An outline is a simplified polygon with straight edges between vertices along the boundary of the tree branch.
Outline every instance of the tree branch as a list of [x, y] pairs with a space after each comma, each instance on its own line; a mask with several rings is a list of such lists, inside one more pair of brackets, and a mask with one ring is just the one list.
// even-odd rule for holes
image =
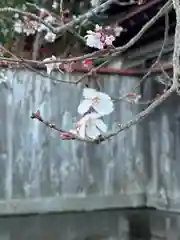
[[[111, 49], [106, 49], [101, 51], [97, 51], [89, 54], [86, 54], [82, 56], [67, 58], [65, 58], [54, 60], [44, 62], [40, 61], [35, 61], [26, 59], [20, 60], [13, 59], [9, 59], [9, 61], [17, 62], [25, 62], [35, 64], [42, 65], [50, 63], [55, 63], [62, 62], [60, 63], [66, 62], [81, 61], [85, 59], [95, 59], [100, 56], [106, 56], [107, 58], [107, 55], [111, 54], [112, 58], [114, 56], [116, 56], [125, 51], [136, 43], [143, 35], [158, 19], [171, 10], [173, 5], [172, 4], [171, 0], [169, 0], [158, 12], [151, 20], [144, 25], [137, 35], [134, 36], [129, 42], [124, 45], [123, 46]], [[8, 59], [6, 58], [0, 57], [0, 59], [8, 61]], [[66, 26], [66, 25], [67, 24], [63, 25]]]
[[174, 45], [173, 60], [173, 84], [179, 94], [179, 86], [180, 70], [179, 71], [180, 65], [180, 59], [179, 61], [180, 53], [180, 4], [179, 0], [173, 0], [173, 5], [176, 15], [176, 20], [175, 37]]
[[96, 6], [95, 8], [91, 9], [87, 12], [85, 14], [81, 15], [75, 19], [62, 26], [58, 27], [55, 29], [54, 29], [57, 34], [61, 33], [65, 31], [70, 28], [74, 27], [74, 26], [79, 24], [80, 22], [82, 26], [82, 23], [85, 23], [85, 19], [86, 20], [90, 19], [94, 15], [100, 12], [101, 11], [106, 9], [110, 4], [114, 2], [114, 0], [107, 0], [107, 1], [101, 4]]
[[17, 13], [24, 16], [30, 17], [30, 18], [35, 20], [43, 24], [47, 27], [53, 32], [54, 32], [54, 27], [51, 27], [53, 26], [43, 21], [41, 18], [34, 14], [29, 12], [27, 12], [17, 9], [9, 7], [3, 7], [5, 8], [0, 8], [0, 12], [8, 12]]

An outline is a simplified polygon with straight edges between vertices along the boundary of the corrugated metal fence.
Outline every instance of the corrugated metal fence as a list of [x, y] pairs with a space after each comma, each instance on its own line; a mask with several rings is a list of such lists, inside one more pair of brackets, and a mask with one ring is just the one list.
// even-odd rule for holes
[[[74, 141], [61, 141], [58, 133], [52, 130], [47, 128], [41, 123], [30, 118], [32, 112], [40, 109], [42, 115], [46, 120], [50, 120], [65, 129], [71, 129], [77, 118], [79, 117], [77, 113], [77, 107], [81, 98], [83, 83], [77, 86], [72, 84], [54, 84], [48, 79], [29, 71], [8, 69], [6, 73], [8, 77], [8, 84], [1, 84], [0, 89], [0, 167], [0, 214], [59, 211], [101, 209], [108, 208], [132, 206], [141, 206], [145, 204], [146, 172], [144, 168], [144, 160], [145, 158], [142, 147], [142, 132], [141, 126], [134, 126], [130, 130], [123, 132], [117, 137], [100, 145], [81, 143]], [[105, 75], [101, 75], [100, 80], [103, 90], [112, 96], [117, 97], [129, 91], [137, 85], [139, 78], [132, 78], [115, 75], [111, 76]], [[138, 110], [137, 106], [122, 101], [116, 104], [116, 111], [109, 117], [105, 119], [111, 129], [118, 121], [123, 123], [132, 118]], [[54, 73], [58, 78], [62, 78], [67, 81], [78, 80], [81, 75], [76, 73], [62, 75]]]
[[[47, 128], [41, 123], [30, 118], [32, 112], [40, 109], [42, 115], [46, 120], [50, 120], [65, 129], [70, 129], [78, 118], [77, 107], [81, 98], [83, 83], [77, 86], [72, 84], [54, 84], [51, 80], [29, 71], [8, 69], [6, 73], [8, 77], [8, 84], [1, 83], [0, 88], [0, 172], [0, 214], [81, 210], [104, 209], [108, 208], [142, 206], [149, 206], [166, 209], [179, 210], [180, 191], [179, 162], [179, 120], [180, 114], [179, 97], [172, 97], [157, 110], [150, 118], [126, 131], [122, 132], [116, 137], [99, 145], [80, 143], [76, 141], [61, 141], [57, 132]], [[104, 91], [115, 97], [119, 96], [132, 90], [138, 84], [139, 78], [114, 75], [99, 75], [100, 82]], [[110, 117], [104, 118], [110, 129], [118, 122], [124, 123], [132, 118], [140, 110], [141, 106], [121, 101], [115, 104], [115, 111]], [[76, 73], [62, 75], [54, 73], [59, 78], [63, 78], [66, 82], [79, 79], [81, 75]], [[144, 87], [145, 96], [151, 97], [151, 81], [147, 81]]]
[[[143, 207], [147, 206], [179, 212], [180, 208], [179, 145], [180, 127], [179, 123], [180, 115], [179, 97], [173, 96], [166, 102], [151, 116], [140, 124], [99, 145], [89, 144], [72, 141], [61, 141], [57, 132], [47, 128], [41, 123], [30, 118], [32, 112], [40, 109], [42, 115], [46, 120], [50, 120], [65, 129], [71, 128], [78, 117], [77, 112], [77, 107], [81, 98], [84, 82], [78, 85], [66, 84], [55, 84], [48, 79], [29, 71], [8, 69], [6, 73], [8, 77], [8, 83], [0, 85], [0, 214], [43, 213], [54, 212], [110, 209], [114, 208]], [[157, 213], [140, 212], [135, 214], [118, 211], [71, 214], [21, 218], [17, 217], [0, 219], [0, 239], [44, 239], [84, 240], [88, 236], [92, 237], [88, 239], [157, 239], [162, 238], [170, 240], [178, 238], [179, 218], [175, 216], [161, 215]], [[140, 79], [133, 77], [125, 77], [117, 75], [99, 75], [100, 82], [104, 91], [115, 97], [131, 91], [138, 83]], [[144, 107], [120, 101], [115, 106], [115, 112], [105, 119], [111, 129], [118, 122], [125, 123]], [[151, 78], [143, 86], [144, 98], [151, 99], [155, 93]], [[57, 73], [53, 73], [59, 78], [70, 81], [79, 79], [81, 74], [75, 73], [62, 76]], [[100, 233], [106, 236], [95, 235]]]

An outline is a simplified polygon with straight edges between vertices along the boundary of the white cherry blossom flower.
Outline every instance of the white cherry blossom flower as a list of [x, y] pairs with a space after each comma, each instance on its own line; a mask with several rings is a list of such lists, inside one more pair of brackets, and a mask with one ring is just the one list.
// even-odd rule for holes
[[114, 109], [113, 103], [111, 99], [107, 94], [100, 92], [99, 92], [94, 89], [88, 88], [84, 88], [83, 93], [84, 98], [85, 98], [80, 104], [78, 107], [78, 113], [82, 115], [86, 113], [92, 108], [99, 114], [101, 115], [101, 116], [110, 114]]
[[48, 31], [44, 38], [47, 42], [54, 42], [56, 38], [56, 34], [55, 34], [52, 32]]
[[94, 31], [88, 30], [87, 33], [84, 38], [86, 39], [86, 45], [90, 47], [96, 48], [101, 50], [104, 49], [105, 46], [110, 46], [115, 39], [116, 38], [112, 35], [107, 35], [103, 29], [101, 25], [100, 27], [97, 23]]
[[24, 26], [24, 32], [27, 36], [31, 35], [34, 35], [36, 33], [37, 27], [37, 22], [35, 21], [30, 21], [26, 22], [26, 24]]
[[104, 46], [101, 40], [101, 33], [97, 32], [94, 32], [90, 30], [89, 31], [88, 29], [87, 34], [84, 38], [86, 39], [86, 45], [90, 47], [100, 49], [100, 50], [104, 48]]
[[[45, 64], [47, 70], [47, 74], [49, 74], [50, 75], [53, 69], [59, 69], [59, 64], [55, 63], [49, 63]], [[44, 59], [43, 62], [48, 61], [56, 60], [56, 57], [53, 55], [52, 57]]]
[[107, 35], [105, 39], [105, 43], [107, 46], [111, 46], [113, 41], [115, 40], [115, 37], [112, 35], [108, 36]]
[[102, 31], [103, 30], [102, 26], [101, 26], [97, 24], [96, 23], [95, 28], [96, 33], [98, 31]]
[[99, 118], [102, 116], [96, 113], [89, 113], [91, 114], [87, 114], [77, 122], [76, 127], [76, 131], [72, 131], [72, 133], [74, 132], [82, 138], [88, 138], [95, 139], [103, 133], [107, 132], [107, 125]]
[[115, 36], [117, 37], [121, 35], [121, 34], [124, 30], [121, 26], [117, 26], [114, 28]]
[[14, 31], [18, 33], [22, 33], [23, 31], [23, 27], [24, 27], [22, 22], [19, 18], [19, 20], [15, 21], [14, 26]]
[[98, 5], [99, 4], [99, 0], [91, 0], [91, 6], [94, 7]]
[[19, 19], [19, 14], [17, 13], [15, 13], [14, 16], [15, 19]]
[[57, 9], [58, 7], [58, 2], [56, 1], [54, 1], [52, 5], [53, 10], [54, 9]]

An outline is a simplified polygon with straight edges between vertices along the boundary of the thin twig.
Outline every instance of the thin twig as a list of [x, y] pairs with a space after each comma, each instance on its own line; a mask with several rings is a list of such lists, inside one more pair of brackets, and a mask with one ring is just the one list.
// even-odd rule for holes
[[1, 46], [0, 48], [1, 48], [6, 52], [10, 54], [10, 55], [16, 59], [20, 60], [23, 66], [32, 71], [43, 77], [45, 77], [57, 83], [61, 83], [72, 84], [76, 84], [76, 82], [70, 81], [62, 80], [52, 77], [47, 74], [45, 74], [39, 71], [31, 66], [25, 62], [24, 62], [22, 58], [19, 58], [7, 49], [5, 47]]
[[[154, 68], [159, 62], [162, 56], [165, 46], [166, 42], [167, 42], [169, 27], [169, 17], [167, 12], [165, 15], [165, 26], [164, 37], [161, 49], [156, 60], [151, 66], [147, 72], [141, 79], [139, 82], [131, 91], [132, 92], [136, 91], [136, 90], [142, 83], [151, 73]], [[124, 94], [124, 95], [120, 97], [115, 99], [115, 102], [122, 100], [128, 97], [129, 93], [128, 93]]]
[[95, 141], [102, 142], [109, 139], [118, 134], [122, 131], [123, 131], [138, 123], [147, 117], [162, 103], [168, 98], [169, 98], [176, 89], [173, 85], [172, 87], [163, 94], [148, 107], [135, 116], [135, 118], [131, 120], [124, 124], [119, 124], [116, 130], [112, 131], [101, 137], [97, 140]]

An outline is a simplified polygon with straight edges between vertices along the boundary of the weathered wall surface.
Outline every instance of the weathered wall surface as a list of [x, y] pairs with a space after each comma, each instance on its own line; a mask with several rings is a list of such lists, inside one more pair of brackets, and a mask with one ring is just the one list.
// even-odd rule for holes
[[[57, 211], [88, 210], [121, 207], [138, 206], [143, 206], [145, 203], [145, 191], [147, 183], [147, 177], [145, 167], [146, 156], [144, 156], [142, 141], [142, 130], [141, 125], [132, 127], [129, 131], [123, 132], [111, 140], [99, 145], [81, 143], [74, 141], [61, 141], [58, 133], [47, 128], [38, 121], [30, 119], [32, 111], [40, 110], [42, 115], [46, 120], [50, 120], [65, 129], [71, 129], [78, 116], [76, 110], [82, 95], [82, 88], [84, 83], [78, 86], [71, 84], [54, 84], [48, 79], [29, 71], [20, 70], [16, 71], [11, 69], [6, 72], [8, 79], [8, 84], [2, 83], [0, 87], [0, 109], [1, 109], [0, 120], [0, 214], [46, 212]], [[132, 78], [115, 75], [111, 76], [101, 75], [101, 83], [103, 91], [107, 92], [112, 96], [116, 97], [128, 92], [138, 84], [138, 78]], [[115, 112], [109, 117], [105, 119], [110, 128], [114, 127], [115, 123], [119, 122], [123, 123], [132, 118], [138, 110], [137, 106], [122, 101], [117, 103]], [[62, 76], [54, 73], [59, 79], [63, 78], [66, 82], [79, 80], [80, 74], [66, 75]]]

